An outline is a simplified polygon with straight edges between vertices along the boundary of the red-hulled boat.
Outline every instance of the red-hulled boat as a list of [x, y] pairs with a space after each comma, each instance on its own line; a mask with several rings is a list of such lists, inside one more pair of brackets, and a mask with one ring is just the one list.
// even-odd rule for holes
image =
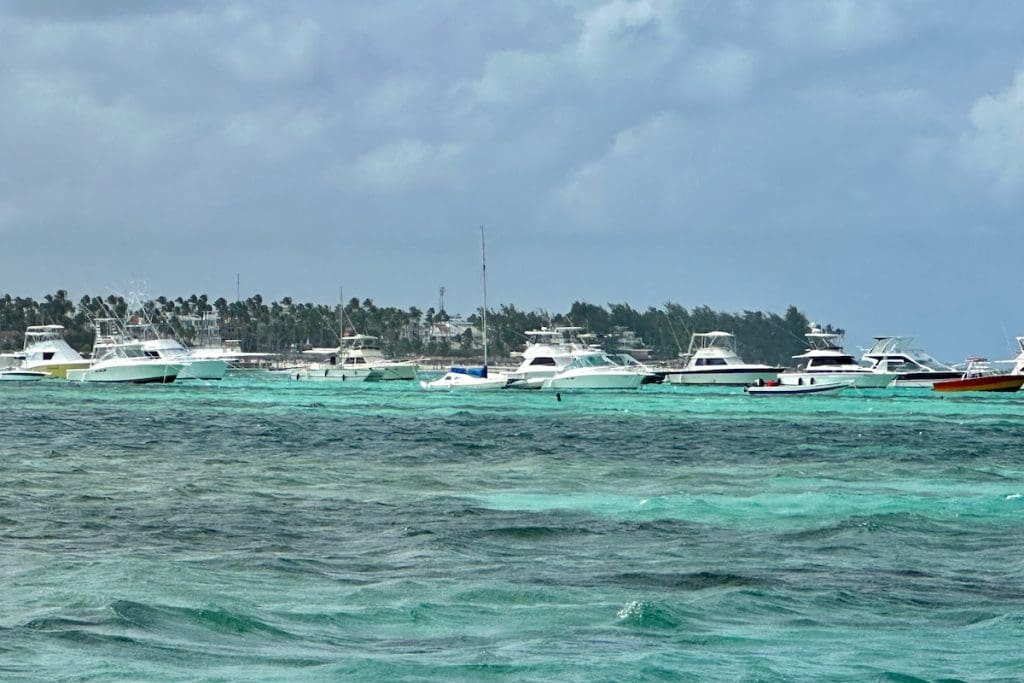
[[938, 381], [933, 384], [933, 390], [943, 392], [980, 391], [999, 392], [1017, 392], [1024, 384], [1024, 375], [996, 374], [990, 370], [985, 358], [970, 358], [967, 362], [967, 368], [961, 378]]

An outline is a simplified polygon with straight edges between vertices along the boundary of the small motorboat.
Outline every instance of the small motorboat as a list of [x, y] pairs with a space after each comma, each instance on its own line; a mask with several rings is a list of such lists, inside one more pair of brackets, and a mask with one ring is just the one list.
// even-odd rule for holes
[[36, 381], [48, 378], [50, 375], [45, 372], [15, 367], [9, 367], [0, 369], [0, 381]]
[[1017, 392], [1024, 383], [1024, 375], [1000, 374], [993, 372], [984, 358], [969, 358], [963, 375], [957, 379], [951, 379], [935, 382], [932, 387], [934, 391], [945, 392], [980, 391], [997, 392]]
[[750, 396], [791, 396], [836, 394], [849, 387], [854, 385], [854, 380], [847, 380], [835, 382], [821, 382], [785, 384], [772, 380], [745, 387], [744, 391]]

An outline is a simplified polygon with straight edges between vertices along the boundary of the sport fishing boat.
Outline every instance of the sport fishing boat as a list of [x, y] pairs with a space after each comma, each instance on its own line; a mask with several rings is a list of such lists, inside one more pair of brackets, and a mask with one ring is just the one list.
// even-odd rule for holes
[[64, 378], [69, 369], [81, 369], [89, 366], [90, 362], [69, 345], [63, 338], [64, 326], [57, 324], [27, 326], [25, 334], [24, 348], [16, 357], [20, 362], [19, 367], [24, 370], [31, 370], [43, 372], [52, 377]]
[[809, 385], [812, 378], [816, 383], [852, 381], [855, 388], [885, 388], [897, 377], [897, 373], [868, 368], [858, 364], [852, 356], [844, 352], [841, 345], [842, 335], [838, 333], [826, 332], [814, 326], [805, 336], [809, 345], [805, 352], [793, 357], [800, 363], [797, 367], [777, 375], [782, 385]]
[[527, 344], [524, 351], [512, 353], [523, 358], [517, 368], [508, 374], [509, 388], [524, 389], [539, 389], [545, 380], [551, 378], [568, 367], [574, 360], [573, 352], [583, 351], [588, 348], [580, 337], [583, 328], [574, 326], [560, 326], [553, 328], [544, 327], [526, 332]]
[[965, 370], [959, 378], [940, 381], [933, 384], [933, 390], [940, 392], [956, 392], [975, 391], [998, 392], [1017, 392], [1024, 383], [1024, 375], [1000, 374], [992, 371], [986, 359], [978, 357], [968, 358]]
[[748, 386], [759, 380], [763, 381], [776, 378], [785, 368], [746, 363], [737, 353], [735, 335], [722, 331], [705, 332], [692, 334], [689, 348], [685, 356], [687, 362], [682, 369], [665, 371], [666, 377], [671, 384]]
[[83, 369], [69, 369], [65, 377], [70, 381], [114, 383], [170, 383], [175, 380], [183, 367], [182, 363], [149, 356], [143, 350], [140, 342], [130, 338], [120, 320], [116, 318], [100, 318], [93, 321], [96, 329], [93, 357], [88, 367]]
[[340, 346], [333, 348], [314, 348], [302, 353], [306, 356], [319, 357], [323, 359], [308, 366], [304, 373], [298, 373], [302, 379], [316, 380], [364, 381], [411, 380], [416, 378], [417, 363], [410, 361], [398, 361], [386, 359], [380, 346], [378, 337], [361, 334], [342, 336]]
[[922, 350], [912, 347], [912, 338], [903, 336], [875, 336], [875, 343], [861, 358], [871, 364], [869, 368], [885, 372], [894, 372], [898, 374], [891, 386], [900, 387], [930, 388], [936, 381], [961, 378], [962, 373], [938, 361]]

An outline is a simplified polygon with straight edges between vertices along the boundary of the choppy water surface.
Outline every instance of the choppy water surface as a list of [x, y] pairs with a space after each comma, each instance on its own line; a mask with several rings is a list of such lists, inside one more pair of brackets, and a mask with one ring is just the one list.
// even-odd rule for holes
[[867, 392], [831, 397], [753, 399], [733, 391], [662, 387], [627, 393], [555, 396], [541, 393], [429, 394], [407, 386], [305, 384], [261, 377], [230, 378], [218, 384], [144, 387], [72, 386], [59, 382], [0, 389], [0, 680], [160, 680], [487, 679], [545, 680], [806, 679], [1014, 679], [1024, 675], [1024, 394], [939, 398], [925, 391]]

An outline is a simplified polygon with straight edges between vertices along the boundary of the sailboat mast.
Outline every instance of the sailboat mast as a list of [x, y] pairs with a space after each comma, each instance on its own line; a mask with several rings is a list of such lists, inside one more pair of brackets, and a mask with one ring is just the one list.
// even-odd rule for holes
[[482, 225], [480, 228], [481, 237], [482, 271], [483, 297], [482, 330], [484, 358], [483, 365], [485, 369], [488, 364], [488, 351], [487, 328], [487, 289], [486, 266], [486, 255], [484, 229]]

